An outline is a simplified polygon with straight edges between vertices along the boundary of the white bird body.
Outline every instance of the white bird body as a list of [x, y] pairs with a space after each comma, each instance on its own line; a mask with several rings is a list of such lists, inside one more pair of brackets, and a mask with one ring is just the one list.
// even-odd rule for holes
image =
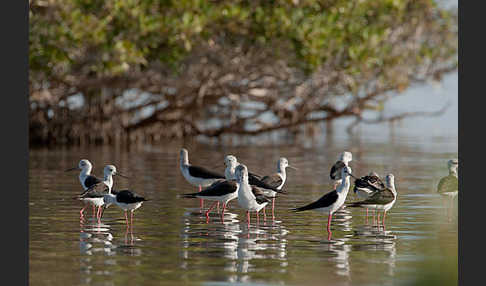
[[336, 190], [338, 196], [336, 201], [332, 204], [326, 207], [322, 207], [314, 209], [316, 211], [325, 213], [329, 213], [333, 214], [342, 207], [346, 199], [350, 186], [350, 177], [346, 175], [346, 179], [343, 183], [341, 179], [341, 183]]
[[134, 211], [142, 206], [143, 202], [143, 201], [132, 203], [128, 203], [118, 202], [116, 199], [116, 195], [111, 193], [110, 194], [106, 194], [102, 200], [108, 205], [114, 204], [121, 208], [122, 210], [127, 211]]
[[237, 194], [238, 200], [238, 204], [243, 208], [250, 211], [259, 211], [269, 203], [265, 202], [261, 204], [258, 203], [254, 194], [252, 193], [251, 188], [248, 184], [249, 183], [239, 182], [238, 195]]
[[188, 154], [187, 150], [183, 148], [180, 153], [180, 169], [184, 177], [191, 185], [202, 188], [204, 187], [208, 187], [217, 181], [224, 179], [223, 176], [212, 171], [198, 166], [193, 166], [189, 163]]
[[244, 209], [248, 211], [259, 211], [267, 205], [269, 201], [261, 202], [263, 203], [258, 202], [256, 196], [253, 194], [252, 189], [248, 182], [248, 170], [246, 166], [240, 163], [236, 169], [236, 176], [237, 184], [239, 185], [238, 190], [238, 204]]

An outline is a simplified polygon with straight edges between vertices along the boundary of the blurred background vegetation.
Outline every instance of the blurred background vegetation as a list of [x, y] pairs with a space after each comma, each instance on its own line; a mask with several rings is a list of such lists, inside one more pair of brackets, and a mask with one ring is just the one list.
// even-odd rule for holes
[[[386, 117], [382, 113], [385, 101], [414, 84], [440, 79], [444, 74], [457, 69], [457, 11], [439, 6], [432, 0], [385, 0], [363, 1], [333, 0], [250, 1], [146, 0], [30, 0], [29, 61], [30, 144], [59, 144], [126, 143], [135, 142], [156, 143], [165, 139], [201, 135], [209, 138], [236, 135], [243, 136], [274, 132], [315, 134], [322, 123], [345, 117], [353, 118], [353, 125], [362, 122], [381, 122], [425, 113], [415, 110]], [[373, 116], [364, 118], [365, 112]]]

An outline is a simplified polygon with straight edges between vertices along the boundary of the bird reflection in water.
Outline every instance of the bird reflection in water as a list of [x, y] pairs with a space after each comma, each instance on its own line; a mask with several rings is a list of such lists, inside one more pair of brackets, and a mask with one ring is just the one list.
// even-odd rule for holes
[[287, 241], [286, 236], [288, 232], [284, 225], [277, 221], [270, 225], [257, 224], [256, 221], [249, 229], [245, 221], [239, 221], [236, 215], [229, 212], [225, 213], [224, 225], [219, 220], [212, 223], [207, 224], [200, 219], [200, 215], [192, 212], [186, 212], [183, 221], [183, 227], [181, 232], [182, 240], [181, 256], [183, 261], [180, 267], [184, 269], [191, 269], [199, 266], [193, 265], [194, 257], [200, 258], [202, 256], [209, 258], [213, 258], [217, 256], [225, 259], [224, 270], [225, 274], [222, 274], [221, 279], [228, 282], [247, 282], [250, 278], [250, 274], [256, 270], [251, 262], [257, 260], [278, 261], [280, 266], [278, 271], [287, 272]]

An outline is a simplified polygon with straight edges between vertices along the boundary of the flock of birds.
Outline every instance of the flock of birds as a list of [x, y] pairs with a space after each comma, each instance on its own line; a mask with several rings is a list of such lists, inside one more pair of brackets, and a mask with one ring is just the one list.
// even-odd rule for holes
[[[221, 221], [224, 222], [224, 213], [230, 201], [236, 199], [240, 207], [246, 210], [247, 222], [250, 227], [250, 212], [254, 211], [259, 222], [259, 212], [263, 209], [264, 219], [266, 219], [266, 206], [271, 202], [272, 210], [272, 218], [274, 219], [275, 200], [278, 195], [287, 193], [283, 188], [287, 178], [286, 168], [297, 169], [289, 164], [287, 158], [280, 158], [277, 165], [277, 173], [263, 176], [249, 172], [247, 166], [238, 162], [236, 157], [232, 155], [226, 155], [224, 159], [225, 169], [224, 175], [200, 166], [195, 166], [189, 163], [188, 152], [184, 147], [180, 152], [180, 169], [185, 179], [192, 185], [198, 187], [198, 192], [183, 194], [182, 198], [200, 198], [200, 207], [203, 211], [205, 199], [214, 202], [205, 212], [207, 220], [212, 209], [217, 206], [219, 214], [220, 203], [222, 204]], [[328, 214], [327, 230], [329, 241], [331, 237], [331, 222], [333, 214], [345, 206], [350, 207], [361, 207], [366, 209], [366, 219], [368, 223], [368, 209], [373, 210], [373, 223], [375, 223], [375, 213], [379, 213], [376, 222], [379, 228], [380, 216], [379, 211], [383, 211], [382, 224], [384, 230], [386, 213], [392, 208], [396, 201], [397, 195], [393, 174], [386, 175], [383, 181], [375, 171], [357, 179], [353, 174], [349, 164], [352, 160], [352, 152], [345, 151], [340, 155], [338, 160], [331, 168], [330, 177], [334, 182], [334, 188], [317, 200], [304, 206], [292, 209], [295, 212], [313, 210]], [[122, 190], [118, 191], [113, 189], [113, 176], [127, 177], [117, 171], [114, 165], [105, 165], [103, 180], [91, 175], [92, 165], [88, 160], [82, 159], [76, 167], [65, 171], [80, 170], [79, 179], [84, 191], [74, 198], [84, 201], [85, 205], [80, 212], [81, 218], [87, 206], [91, 205], [93, 209], [93, 215], [100, 222], [105, 209], [114, 203], [124, 211], [127, 228], [133, 225], [133, 212], [140, 207], [146, 199], [130, 190]], [[458, 182], [457, 177], [458, 159], [453, 159], [448, 161], [449, 175], [441, 179], [438, 186], [438, 192], [442, 195], [452, 198], [456, 196], [458, 191]], [[353, 191], [362, 200], [344, 205], [351, 185], [349, 177], [355, 178]], [[130, 224], [127, 218], [130, 210]]]

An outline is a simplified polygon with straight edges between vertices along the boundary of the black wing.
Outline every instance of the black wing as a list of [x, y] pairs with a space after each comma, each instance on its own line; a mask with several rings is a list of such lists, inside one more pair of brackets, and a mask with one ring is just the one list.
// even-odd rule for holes
[[337, 161], [332, 167], [330, 173], [330, 178], [334, 180], [338, 180], [341, 179], [341, 171], [344, 166], [345, 166], [344, 162], [340, 161]]
[[395, 195], [389, 188], [380, 191], [377, 191], [370, 195], [370, 197], [363, 201], [349, 204], [352, 207], [364, 205], [384, 205], [390, 203], [395, 199]]
[[378, 176], [364, 176], [362, 178], [356, 179], [354, 183], [354, 187], [353, 192], [354, 190], [355, 194], [358, 188], [364, 189], [368, 189], [371, 191], [379, 191], [384, 189], [385, 187], [383, 183]]
[[77, 198], [102, 198], [106, 193], [107, 195], [109, 191], [109, 187], [105, 184], [102, 182], [99, 183], [94, 185], [93, 185], [88, 189], [76, 197]]
[[219, 181], [214, 183], [207, 188], [205, 189], [200, 192], [187, 194], [185, 194], [181, 195], [185, 198], [196, 198], [196, 196], [209, 196], [207, 197], [216, 196], [223, 196], [234, 192], [237, 191], [237, 185], [236, 181], [232, 180], [222, 180], [224, 181]]
[[334, 190], [330, 192], [321, 197], [320, 199], [314, 202], [302, 207], [293, 209], [296, 213], [297, 212], [314, 209], [328, 207], [338, 200], [338, 196], [337, 192], [338, 191]]
[[193, 166], [192, 165], [188, 167], [189, 174], [194, 177], [206, 179], [215, 179], [219, 178], [224, 179], [226, 178], [222, 175], [204, 168], [203, 167]]
[[272, 190], [275, 190], [281, 185], [283, 181], [281, 177], [276, 173], [271, 175], [270, 175], [262, 178], [262, 182], [272, 187]]
[[90, 188], [95, 185], [102, 182], [100, 179], [94, 176], [89, 175], [85, 180], [84, 183], [85, 187], [89, 189]]
[[259, 175], [254, 173], [248, 172], [249, 176], [249, 178], [254, 177], [256, 179], [261, 180], [262, 178], [263, 177]]
[[146, 201], [146, 199], [133, 192], [129, 190], [123, 190], [117, 192], [116, 197], [117, 202], [129, 204], [134, 203], [145, 201]]
[[251, 186], [252, 190], [252, 192], [255, 196], [257, 203], [260, 204], [267, 202], [271, 202], [271, 198], [265, 196], [264, 191], [263, 189], [256, 186]]
[[268, 179], [268, 176], [265, 176], [262, 180], [260, 176], [252, 174], [249, 173], [249, 184], [252, 185], [262, 188], [272, 190], [279, 193], [283, 191], [281, 191], [277, 189], [280, 185], [282, 181], [280, 177], [280, 176], [277, 175], [280, 180], [278, 184], [275, 183]]

